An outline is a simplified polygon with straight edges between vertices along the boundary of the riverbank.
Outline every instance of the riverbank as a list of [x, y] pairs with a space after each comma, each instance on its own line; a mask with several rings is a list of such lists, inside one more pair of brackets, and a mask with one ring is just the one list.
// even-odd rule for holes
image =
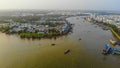
[[18, 35], [22, 38], [51, 38], [56, 37], [61, 35], [58, 33], [54, 33], [56, 32], [48, 34], [44, 34], [32, 33], [21, 33]]
[[120, 36], [111, 28], [110, 29], [113, 34], [114, 36], [115, 34], [115, 37], [119, 40], [120, 40]]
[[92, 19], [91, 18], [89, 22], [93, 22], [93, 23], [98, 25], [104, 29], [102, 30], [111, 30], [111, 31], [115, 37], [119, 40], [120, 40], [119, 30], [118, 29], [116, 25], [103, 22], [99, 22], [96, 20]]

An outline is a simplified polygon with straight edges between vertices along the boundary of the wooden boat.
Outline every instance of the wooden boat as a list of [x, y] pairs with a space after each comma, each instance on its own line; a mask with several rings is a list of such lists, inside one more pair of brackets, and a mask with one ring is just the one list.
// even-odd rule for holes
[[82, 40], [80, 37], [79, 40]]
[[52, 44], [50, 45], [55, 46], [57, 44]]
[[65, 50], [64, 54], [68, 54], [70, 52], [69, 48], [68, 50]]

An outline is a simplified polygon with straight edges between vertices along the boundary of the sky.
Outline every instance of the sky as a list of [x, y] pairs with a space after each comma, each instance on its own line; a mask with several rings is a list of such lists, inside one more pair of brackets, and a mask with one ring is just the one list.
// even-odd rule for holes
[[115, 10], [120, 11], [120, 0], [0, 0], [0, 9], [63, 9], [61, 10], [68, 9], [74, 9], [79, 10], [77, 9], [82, 10]]

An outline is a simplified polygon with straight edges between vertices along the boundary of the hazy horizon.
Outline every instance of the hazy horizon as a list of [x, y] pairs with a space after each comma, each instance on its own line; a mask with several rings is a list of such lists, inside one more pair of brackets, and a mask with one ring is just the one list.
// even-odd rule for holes
[[120, 1], [116, 0], [88, 0], [90, 1], [86, 0], [48, 0], [50, 1], [46, 0], [0, 0], [1, 1], [0, 4], [0, 10], [15, 9], [43, 9], [47, 10], [45, 9], [60, 10], [109, 10], [120, 11], [120, 8], [118, 8]]

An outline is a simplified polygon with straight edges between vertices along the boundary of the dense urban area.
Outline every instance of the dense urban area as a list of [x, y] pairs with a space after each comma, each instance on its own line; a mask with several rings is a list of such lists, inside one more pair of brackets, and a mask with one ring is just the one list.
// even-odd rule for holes
[[11, 12], [14, 14], [9, 14], [5, 16], [6, 15], [2, 16], [1, 15], [0, 24], [0, 31], [7, 34], [16, 34], [20, 35], [21, 38], [51, 38], [64, 35], [69, 33], [70, 32], [72, 28], [72, 24], [71, 24], [65, 19], [68, 17], [72, 15], [67, 15], [56, 13], [58, 11], [54, 12], [50, 12], [52, 11], [46, 12], [42, 12], [42, 10], [39, 14], [39, 12], [24, 12], [20, 11], [22, 12], [15, 13]]

